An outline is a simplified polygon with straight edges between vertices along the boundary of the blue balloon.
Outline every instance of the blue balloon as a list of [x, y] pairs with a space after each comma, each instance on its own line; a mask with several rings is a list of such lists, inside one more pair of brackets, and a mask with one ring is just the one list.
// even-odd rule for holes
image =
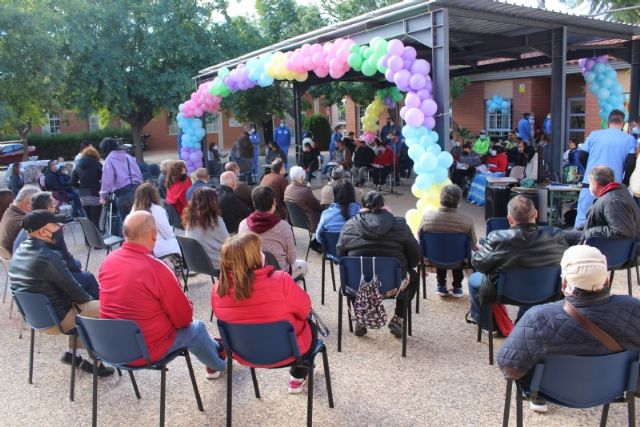
[[606, 66], [603, 64], [595, 64], [593, 68], [593, 70], [596, 74], [600, 74], [601, 73], [606, 72], [607, 66]]
[[448, 175], [448, 171], [446, 168], [442, 167], [437, 167], [432, 173], [433, 178], [433, 182], [437, 184], [447, 179]]
[[408, 125], [404, 125], [402, 129], [402, 135], [406, 138], [415, 138], [417, 137], [416, 132], [416, 128], [413, 127]]
[[442, 151], [440, 145], [436, 144], [432, 144], [425, 150], [428, 152], [437, 155]]
[[406, 146], [410, 148], [411, 146], [420, 144], [419, 140], [415, 138], [406, 138], [405, 141], [404, 140]]
[[417, 162], [420, 157], [425, 151], [422, 145], [418, 144], [414, 144], [408, 148], [408, 154], [411, 159]]
[[448, 152], [447, 151], [443, 151], [438, 154], [438, 166], [444, 168], [448, 169], [453, 163], [453, 159], [452, 155]]
[[426, 190], [431, 187], [433, 183], [432, 184], [431, 178], [428, 174], [422, 173], [417, 176], [415, 183], [416, 187], [420, 189], [421, 190]]
[[592, 83], [594, 82], [596, 78], [596, 74], [592, 72], [587, 72], [584, 76], [585, 81], [588, 83]]
[[424, 166], [424, 170], [427, 172], [430, 172], [435, 169], [438, 165], [438, 159], [437, 157], [434, 153], [426, 151], [428, 152], [422, 154], [419, 159], [418, 163]]
[[437, 143], [439, 140], [439, 136], [437, 132], [430, 130], [429, 133], [434, 143]]
[[433, 144], [433, 140], [429, 134], [425, 135], [420, 138], [420, 144], [425, 148]]
[[598, 100], [602, 102], [608, 98], [609, 98], [610, 93], [609, 90], [603, 87], [601, 87], [598, 91], [597, 96]]

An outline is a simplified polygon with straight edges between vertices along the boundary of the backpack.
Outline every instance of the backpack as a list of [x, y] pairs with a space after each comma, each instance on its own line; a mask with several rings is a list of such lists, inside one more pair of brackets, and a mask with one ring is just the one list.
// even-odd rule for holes
[[373, 275], [370, 281], [366, 281], [364, 276], [363, 261], [361, 256], [361, 276], [359, 288], [355, 294], [355, 301], [353, 305], [353, 318], [356, 324], [369, 328], [382, 328], [387, 322], [387, 315], [384, 307], [382, 303], [383, 298], [379, 290], [381, 284], [377, 277], [375, 270], [375, 256], [373, 259]]

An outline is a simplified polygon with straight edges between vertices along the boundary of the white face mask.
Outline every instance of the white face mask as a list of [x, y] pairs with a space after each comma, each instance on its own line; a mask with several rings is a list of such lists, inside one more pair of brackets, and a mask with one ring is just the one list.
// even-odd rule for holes
[[496, 150], [490, 150], [491, 157], [492, 156], [496, 156], [497, 152]]
[[636, 137], [640, 137], [640, 128], [636, 127], [633, 127], [632, 130], [632, 134], [636, 136]]

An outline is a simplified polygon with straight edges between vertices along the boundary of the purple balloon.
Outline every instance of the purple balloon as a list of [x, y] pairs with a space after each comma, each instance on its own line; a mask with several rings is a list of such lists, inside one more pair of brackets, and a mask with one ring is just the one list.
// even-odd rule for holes
[[388, 82], [394, 83], [394, 78], [395, 72], [394, 72], [389, 68], [388, 68], [385, 73], [385, 77]]
[[402, 55], [401, 55], [403, 59], [408, 60], [415, 60], [417, 56], [417, 54], [416, 49], [411, 46], [406, 46], [403, 51]]
[[400, 110], [400, 112], [399, 113], [401, 118], [404, 119], [407, 111], [410, 108], [406, 106], [403, 106]]
[[426, 80], [422, 74], [413, 74], [410, 79], [409, 84], [412, 90], [413, 90], [417, 91], [425, 87], [426, 81]]
[[404, 64], [404, 63], [403, 59], [399, 56], [395, 55], [389, 57], [387, 64], [388, 68], [393, 71], [396, 72], [402, 69]]
[[592, 59], [588, 59], [586, 63], [585, 64], [585, 68], [587, 71], [591, 71], [594, 65], [595, 65], [595, 61]]
[[406, 90], [407, 87], [411, 76], [410, 72], [407, 70], [401, 70], [397, 72], [396, 72], [394, 76], [394, 81], [400, 90]]
[[603, 55], [595, 58], [595, 60], [597, 64], [607, 64], [608, 62], [608, 57], [607, 55]]
[[427, 99], [431, 99], [431, 95], [430, 91], [426, 90], [427, 89], [423, 89], [418, 91], [417, 90], [417, 95], [419, 96], [421, 100]]
[[405, 101], [405, 105], [410, 108], [419, 108], [421, 104], [421, 101], [419, 96], [415, 93], [409, 92], [406, 96]]
[[579, 60], [579, 63], [580, 67], [584, 68], [585, 64], [587, 60], [586, 58], [583, 58]]
[[434, 115], [437, 111], [437, 105], [434, 100], [429, 99], [423, 100], [420, 106], [421, 111], [423, 112], [425, 116], [430, 117]]
[[432, 117], [426, 117], [424, 120], [424, 127], [425, 125], [428, 129], [433, 130], [435, 127], [436, 123], [434, 118]]
[[425, 85], [424, 88], [426, 90], [430, 93], [432, 92], [433, 85], [431, 80], [426, 79]]
[[387, 52], [391, 55], [400, 55], [403, 53], [404, 47], [403, 42], [397, 39], [393, 39], [388, 42], [387, 47]]
[[418, 59], [412, 64], [411, 69], [411, 73], [416, 74], [428, 75], [430, 71], [430, 66], [429, 64], [426, 60], [422, 59]]
[[405, 115], [405, 120], [408, 125], [413, 127], [417, 127], [421, 126], [425, 118], [423, 113], [420, 109], [416, 108], [410, 108]]

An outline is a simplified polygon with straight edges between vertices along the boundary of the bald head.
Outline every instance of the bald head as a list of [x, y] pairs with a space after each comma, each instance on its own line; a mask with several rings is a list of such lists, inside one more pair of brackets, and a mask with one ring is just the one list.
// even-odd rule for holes
[[194, 173], [196, 180], [200, 180], [206, 182], [208, 182], [209, 178], [208, 170], [205, 168], [197, 168]]
[[156, 225], [153, 215], [149, 212], [141, 210], [130, 213], [125, 219], [123, 226], [123, 232], [126, 242], [136, 243], [146, 247], [150, 250], [154, 249], [156, 238]]
[[231, 171], [223, 172], [220, 176], [220, 185], [223, 186], [227, 186], [233, 189], [235, 189], [236, 185], [237, 182], [235, 173]]

